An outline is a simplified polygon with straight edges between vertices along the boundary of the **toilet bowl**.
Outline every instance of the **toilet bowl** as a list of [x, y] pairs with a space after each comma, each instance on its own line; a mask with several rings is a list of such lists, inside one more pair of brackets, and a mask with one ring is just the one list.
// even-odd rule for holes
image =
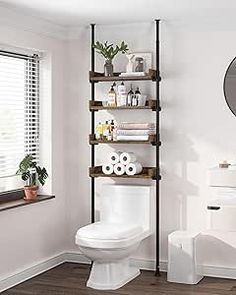
[[87, 282], [87, 286], [99, 290], [113, 290], [119, 288], [140, 274], [139, 268], [130, 265], [130, 257], [138, 248], [142, 240], [151, 235], [150, 216], [151, 200], [150, 187], [146, 186], [108, 185], [107, 185], [103, 187], [103, 192], [101, 198], [101, 220], [92, 224], [83, 227], [78, 230], [75, 239], [76, 244], [78, 245], [82, 253], [93, 262], [89, 278]]

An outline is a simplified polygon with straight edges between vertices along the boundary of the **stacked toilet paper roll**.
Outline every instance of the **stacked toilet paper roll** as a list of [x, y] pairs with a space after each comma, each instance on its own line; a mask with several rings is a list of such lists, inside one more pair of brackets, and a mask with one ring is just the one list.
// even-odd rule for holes
[[107, 159], [107, 163], [103, 165], [102, 164], [102, 169], [103, 173], [107, 175], [112, 175], [110, 174], [114, 173], [119, 176], [120, 176], [126, 173], [126, 174], [131, 176], [142, 172], [142, 165], [138, 162], [137, 161], [136, 155], [132, 152], [124, 152], [116, 151], [109, 154]]
[[123, 152], [117, 151], [113, 152], [108, 155], [108, 163], [110, 163], [114, 165], [120, 162], [120, 157], [122, 153]]
[[110, 163], [106, 163], [108, 164], [103, 164], [102, 167], [102, 172], [107, 175], [111, 175], [114, 171], [114, 165]]
[[121, 175], [125, 174], [125, 165], [121, 163], [118, 163], [114, 165], [114, 172], [115, 174], [120, 176]]
[[120, 163], [124, 164], [125, 165], [130, 164], [128, 163], [135, 162], [136, 160], [136, 155], [132, 152], [123, 152], [122, 154], [121, 152], [120, 159]]
[[127, 166], [126, 164], [125, 170], [126, 174], [130, 176], [141, 173], [142, 171], [142, 165], [138, 162], [133, 162], [129, 163]]

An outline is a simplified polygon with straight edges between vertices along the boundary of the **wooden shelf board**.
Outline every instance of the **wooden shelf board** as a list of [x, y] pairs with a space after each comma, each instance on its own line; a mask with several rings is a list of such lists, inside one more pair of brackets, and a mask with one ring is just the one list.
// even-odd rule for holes
[[[149, 144], [156, 145], [156, 135], [151, 135], [149, 136], [149, 140], [145, 141], [140, 141], [136, 140], [130, 141], [125, 140], [119, 141], [113, 141], [105, 139], [96, 139], [95, 134], [90, 134], [89, 137], [89, 142], [91, 145], [104, 144]], [[160, 143], [159, 144], [160, 146]]]
[[[129, 76], [123, 77], [125, 76], [120, 76], [119, 77], [120, 73], [114, 73], [114, 75], [112, 76], [104, 76], [104, 74], [102, 73], [89, 71], [89, 78], [90, 82], [102, 82], [121, 81], [156, 81], [157, 75], [157, 74], [156, 70], [150, 69], [148, 73], [144, 76]], [[160, 81], [160, 76], [158, 80]]]
[[156, 169], [153, 167], [143, 167], [143, 171], [139, 174], [138, 174], [131, 176], [125, 174], [120, 176], [119, 176], [115, 174], [107, 175], [102, 172], [102, 166], [98, 166], [94, 167], [90, 167], [89, 170], [89, 176], [92, 177], [106, 177], [125, 178], [129, 178], [148, 179], [156, 179]]
[[24, 200], [23, 198], [24, 194], [22, 191], [22, 197], [17, 199], [17, 198], [12, 197], [14, 198], [11, 200], [10, 201], [10, 197], [8, 201], [1, 201], [0, 204], [0, 212], [15, 208], [24, 206], [34, 204], [52, 199], [53, 199], [56, 197], [52, 195], [38, 195], [37, 199], [33, 200]]
[[[92, 111], [109, 110], [140, 110], [151, 109], [152, 111], [156, 111], [157, 109], [156, 105], [156, 100], [149, 100], [147, 101], [145, 106], [135, 106], [137, 107], [131, 106], [114, 107], [104, 106], [102, 105], [102, 101], [94, 101], [90, 100], [89, 103], [89, 110]], [[160, 109], [159, 110], [160, 112]]]

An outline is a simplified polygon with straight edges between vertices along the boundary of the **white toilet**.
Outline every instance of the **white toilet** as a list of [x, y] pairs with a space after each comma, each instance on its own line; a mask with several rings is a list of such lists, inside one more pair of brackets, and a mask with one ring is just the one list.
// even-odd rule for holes
[[113, 290], [119, 288], [140, 274], [140, 270], [136, 267], [130, 266], [129, 258], [138, 247], [141, 241], [152, 234], [150, 222], [151, 208], [151, 186], [123, 185], [103, 185], [101, 197], [101, 207], [100, 211], [101, 217], [100, 221], [81, 228], [77, 231], [76, 238], [76, 243], [79, 247], [82, 253], [93, 262], [87, 286], [95, 289], [104, 290]]

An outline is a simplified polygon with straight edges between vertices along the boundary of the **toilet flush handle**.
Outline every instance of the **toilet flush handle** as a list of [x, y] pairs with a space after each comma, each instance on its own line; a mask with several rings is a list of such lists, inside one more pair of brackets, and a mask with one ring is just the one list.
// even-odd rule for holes
[[207, 210], [220, 210], [220, 206], [207, 206]]

